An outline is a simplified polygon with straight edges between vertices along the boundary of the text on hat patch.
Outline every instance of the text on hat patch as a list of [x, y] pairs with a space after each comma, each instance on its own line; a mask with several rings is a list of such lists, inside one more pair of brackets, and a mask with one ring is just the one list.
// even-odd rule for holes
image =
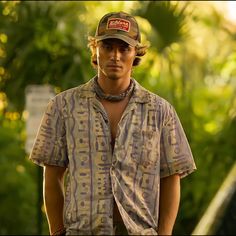
[[113, 29], [120, 30], [128, 32], [130, 31], [130, 22], [127, 20], [122, 19], [118, 18], [110, 18], [107, 23], [107, 29]]

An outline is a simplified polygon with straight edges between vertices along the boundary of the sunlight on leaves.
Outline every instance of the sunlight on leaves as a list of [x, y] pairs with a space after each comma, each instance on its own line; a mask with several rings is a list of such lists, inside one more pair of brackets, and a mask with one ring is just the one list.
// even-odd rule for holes
[[0, 41], [3, 43], [7, 43], [8, 38], [6, 34], [1, 33], [0, 36]]
[[20, 173], [24, 173], [25, 171], [25, 167], [22, 165], [17, 165], [16, 167], [16, 171]]
[[6, 119], [9, 119], [11, 121], [15, 121], [19, 119], [20, 118], [20, 114], [17, 112], [6, 112], [5, 115]]
[[217, 126], [216, 122], [212, 121], [213, 122], [210, 122], [204, 125], [205, 132], [206, 131], [209, 133], [214, 134], [218, 131], [219, 127]]

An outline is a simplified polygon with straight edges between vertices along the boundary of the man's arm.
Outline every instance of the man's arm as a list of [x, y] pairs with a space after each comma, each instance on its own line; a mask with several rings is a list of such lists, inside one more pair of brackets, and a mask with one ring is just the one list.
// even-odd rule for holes
[[50, 234], [51, 235], [56, 233], [57, 234], [62, 230], [64, 229], [63, 218], [64, 195], [64, 175], [66, 168], [55, 166], [46, 165], [44, 168], [44, 180], [43, 189], [44, 201], [46, 212], [48, 222], [49, 226]]
[[161, 179], [160, 182], [160, 199], [159, 216], [158, 235], [171, 235], [177, 215], [179, 206], [180, 198], [180, 178], [178, 174], [176, 174]]

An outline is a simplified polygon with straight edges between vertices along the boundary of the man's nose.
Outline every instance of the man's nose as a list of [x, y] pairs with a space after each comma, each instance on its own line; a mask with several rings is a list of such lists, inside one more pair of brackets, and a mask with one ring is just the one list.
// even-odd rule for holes
[[113, 48], [113, 49], [111, 53], [111, 59], [115, 61], [119, 61], [120, 60], [120, 56], [121, 56], [120, 52], [118, 48]]

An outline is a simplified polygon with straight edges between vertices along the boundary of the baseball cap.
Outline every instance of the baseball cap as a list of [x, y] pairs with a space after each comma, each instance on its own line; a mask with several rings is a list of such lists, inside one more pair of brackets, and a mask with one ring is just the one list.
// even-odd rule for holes
[[141, 42], [141, 37], [139, 27], [137, 22], [135, 18], [131, 15], [127, 13], [120, 11], [122, 12], [113, 12], [105, 14], [100, 20], [96, 30], [95, 37], [98, 41], [106, 39], [113, 38], [119, 39], [124, 41], [132, 46], [136, 46], [137, 44]]

